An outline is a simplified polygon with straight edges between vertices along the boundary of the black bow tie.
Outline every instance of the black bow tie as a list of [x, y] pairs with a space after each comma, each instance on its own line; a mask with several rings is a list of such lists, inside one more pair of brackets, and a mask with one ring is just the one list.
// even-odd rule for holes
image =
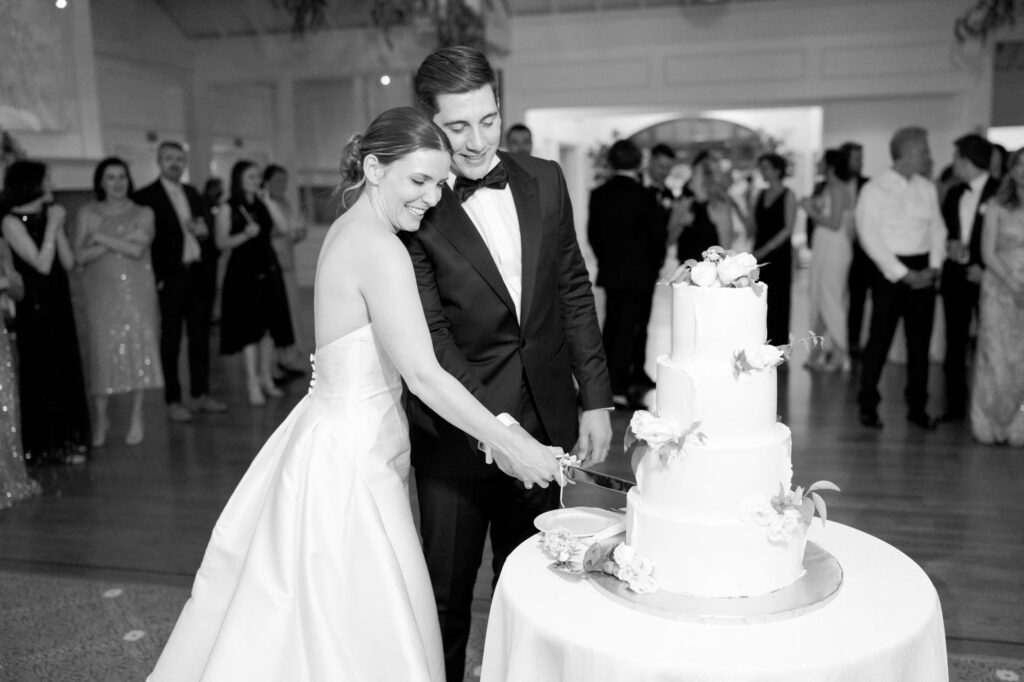
[[481, 179], [474, 180], [465, 178], [460, 176], [456, 177], [453, 190], [461, 203], [466, 201], [473, 193], [482, 188], [504, 189], [508, 182], [508, 177], [507, 172], [503, 164], [499, 163]]

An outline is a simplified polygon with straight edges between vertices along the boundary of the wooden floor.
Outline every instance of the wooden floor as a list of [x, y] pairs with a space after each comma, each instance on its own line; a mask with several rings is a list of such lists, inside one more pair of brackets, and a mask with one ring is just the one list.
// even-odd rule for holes
[[[1024, 657], [1024, 450], [975, 445], [963, 425], [945, 426], [928, 433], [906, 424], [902, 399], [903, 368], [890, 365], [883, 379], [882, 431], [865, 430], [856, 421], [855, 378], [841, 375], [813, 375], [801, 369], [799, 356], [793, 366], [779, 376], [780, 414], [793, 431], [793, 456], [796, 484], [828, 478], [844, 490], [829, 499], [829, 518], [878, 536], [906, 553], [925, 569], [940, 593], [950, 651]], [[112, 405], [113, 427], [109, 445], [95, 452], [90, 465], [45, 469], [38, 473], [45, 495], [0, 513], [0, 569], [73, 575], [88, 575], [189, 586], [219, 511], [263, 442], [307, 390], [302, 378], [286, 387], [287, 395], [259, 409], [247, 406], [239, 358], [215, 359], [213, 378], [214, 394], [231, 405], [226, 415], [205, 416], [186, 426], [167, 423], [160, 394], [146, 397], [146, 439], [142, 446], [128, 449], [122, 442], [127, 425], [128, 403], [115, 400]], [[622, 505], [622, 497], [578, 485], [566, 492], [567, 504]], [[655, 302], [651, 342], [651, 356], [668, 343], [665, 293]], [[621, 436], [629, 414], [615, 412], [616, 443], [607, 470], [630, 475], [621, 455]], [[939, 410], [942, 396], [941, 371], [932, 367], [933, 412]], [[802, 285], [795, 290], [794, 328], [801, 328]], [[305, 291], [307, 321], [311, 292]]]

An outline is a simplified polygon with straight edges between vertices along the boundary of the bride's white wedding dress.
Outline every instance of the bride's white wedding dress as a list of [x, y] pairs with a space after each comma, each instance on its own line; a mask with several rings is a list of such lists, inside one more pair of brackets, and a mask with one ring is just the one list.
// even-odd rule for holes
[[407, 422], [400, 403], [402, 388], [399, 374], [376, 340], [372, 325], [363, 326], [317, 351], [312, 389], [266, 443], [233, 493], [215, 527], [191, 594], [150, 679], [154, 682], [239, 681], [443, 680], [444, 674], [442, 648], [435, 602], [408, 499], [409, 447]]

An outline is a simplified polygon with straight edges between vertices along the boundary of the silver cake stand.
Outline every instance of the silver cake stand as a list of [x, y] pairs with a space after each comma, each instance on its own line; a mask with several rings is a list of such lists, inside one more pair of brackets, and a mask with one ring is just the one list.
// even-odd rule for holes
[[773, 622], [802, 616], [825, 606], [838, 592], [843, 581], [843, 571], [837, 559], [822, 547], [812, 542], [807, 542], [803, 564], [804, 574], [792, 584], [764, 595], [730, 598], [701, 597], [668, 592], [661, 590], [652, 594], [638, 594], [629, 590], [625, 583], [608, 574], [593, 572], [586, 574], [586, 578], [592, 582], [600, 593], [623, 605], [650, 615], [676, 620], [702, 624], [735, 625]]

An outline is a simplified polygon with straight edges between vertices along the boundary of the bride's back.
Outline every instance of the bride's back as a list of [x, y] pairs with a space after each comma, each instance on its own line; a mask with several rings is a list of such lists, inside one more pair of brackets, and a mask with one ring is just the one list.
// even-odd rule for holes
[[374, 247], [380, 239], [392, 238], [370, 222], [371, 217], [363, 209], [362, 202], [357, 202], [354, 207], [336, 220], [329, 229], [322, 245], [316, 270], [314, 286], [314, 323], [316, 348], [322, 348], [335, 340], [371, 322], [365, 300], [360, 292], [359, 264], [364, 264], [375, 256]]

